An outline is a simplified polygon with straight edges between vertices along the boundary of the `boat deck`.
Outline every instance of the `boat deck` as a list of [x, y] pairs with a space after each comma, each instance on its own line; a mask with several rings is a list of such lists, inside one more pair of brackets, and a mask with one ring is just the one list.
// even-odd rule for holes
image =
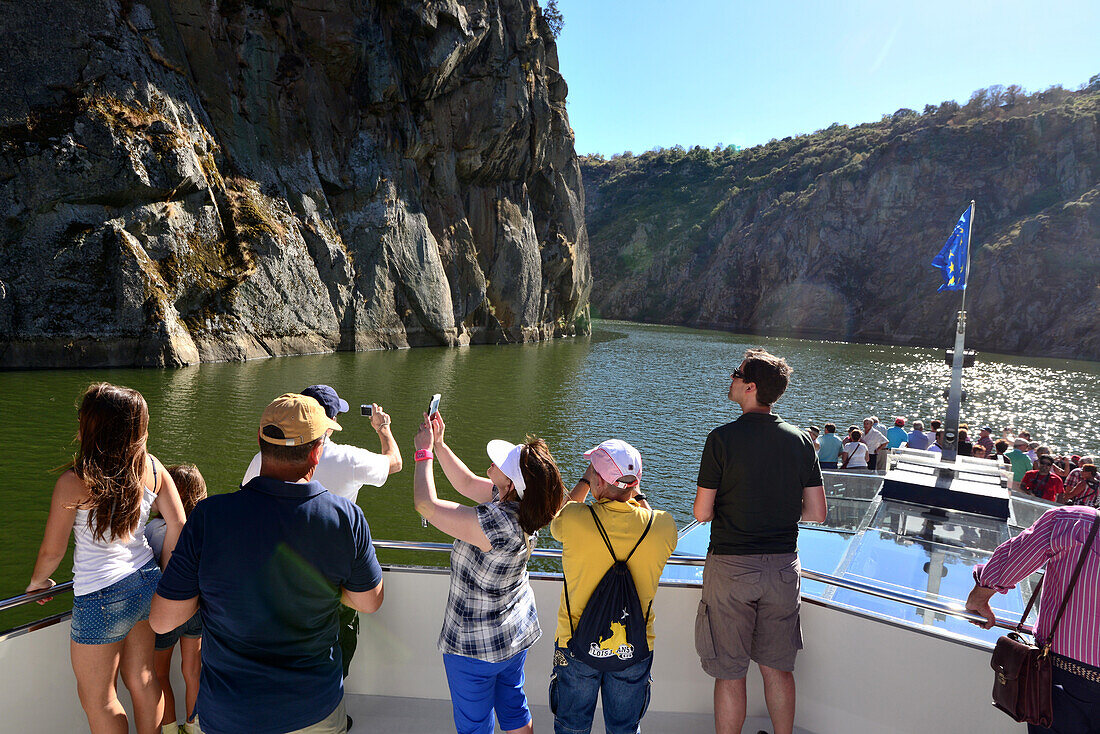
[[[346, 701], [348, 712], [355, 722], [351, 733], [381, 731], [391, 734], [418, 734], [453, 731], [450, 701], [435, 699], [418, 699], [384, 696], [349, 695]], [[650, 711], [642, 721], [642, 730], [650, 734], [682, 734], [686, 732], [705, 732], [713, 729], [713, 718], [709, 714]], [[553, 732], [554, 718], [546, 705], [531, 705], [535, 731]], [[759, 731], [771, 731], [770, 721], [766, 718], [749, 717], [743, 731], [753, 734]], [[592, 730], [593, 734], [604, 734], [601, 709], [597, 708]], [[795, 727], [796, 734], [811, 734], [806, 730]]]

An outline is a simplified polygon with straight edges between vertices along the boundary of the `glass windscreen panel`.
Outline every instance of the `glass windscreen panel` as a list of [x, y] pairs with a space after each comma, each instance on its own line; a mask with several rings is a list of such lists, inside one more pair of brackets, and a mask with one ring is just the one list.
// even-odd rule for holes
[[[800, 526], [798, 545], [802, 568], [856, 581], [876, 588], [942, 603], [962, 605], [973, 586], [973, 566], [987, 560], [998, 545], [1020, 531], [1003, 520], [965, 513], [942, 511], [908, 503], [865, 499], [869, 482], [844, 476], [835, 479], [831, 476], [825, 478], [830, 509], [826, 524]], [[983, 630], [962, 619], [813, 580], [803, 580], [803, 597], [843, 606], [902, 625], [935, 630], [974, 641], [993, 643], [1004, 631]], [[991, 603], [998, 618], [1018, 621], [1025, 601], [1039, 578], [1037, 574], [1006, 594], [996, 594]], [[676, 553], [704, 557], [709, 543], [709, 523], [693, 525], [681, 537]], [[1039, 516], [1050, 504], [1014, 499], [1014, 517]], [[702, 568], [667, 566], [663, 578], [702, 580]], [[1034, 611], [1028, 622], [1034, 624]]]

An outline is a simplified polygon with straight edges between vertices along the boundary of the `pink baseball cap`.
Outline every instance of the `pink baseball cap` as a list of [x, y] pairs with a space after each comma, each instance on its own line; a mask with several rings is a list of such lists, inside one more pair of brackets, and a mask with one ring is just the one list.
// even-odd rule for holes
[[584, 458], [591, 462], [597, 473], [606, 481], [620, 488], [632, 488], [638, 486], [642, 469], [642, 462], [640, 454], [633, 446], [619, 439], [611, 439], [584, 453]]

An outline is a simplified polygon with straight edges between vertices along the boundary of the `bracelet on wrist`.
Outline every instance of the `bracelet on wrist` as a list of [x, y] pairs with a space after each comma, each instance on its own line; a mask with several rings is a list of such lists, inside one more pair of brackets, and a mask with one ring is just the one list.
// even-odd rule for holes
[[591, 487], [591, 483], [585, 478], [583, 477], [579, 479], [577, 483], [583, 483], [588, 486]]
[[429, 449], [418, 449], [414, 455], [414, 461], [417, 462], [432, 460], [434, 457], [432, 451]]
[[638, 502], [647, 501], [647, 498], [645, 494], [639, 492], [639, 493], [635, 494], [634, 498], [633, 499]]

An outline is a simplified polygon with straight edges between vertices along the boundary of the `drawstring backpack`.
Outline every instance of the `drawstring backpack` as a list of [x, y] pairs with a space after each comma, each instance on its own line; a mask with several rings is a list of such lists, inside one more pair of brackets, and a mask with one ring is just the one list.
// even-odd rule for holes
[[643, 661], [653, 654], [648, 646], [647, 627], [652, 601], [643, 614], [635, 583], [626, 563], [648, 533], [653, 521], [652, 511], [643, 532], [625, 559], [619, 560], [616, 556], [607, 533], [598, 518], [593, 505], [587, 507], [614, 562], [598, 583], [582, 613], [574, 629], [567, 582], [564, 583], [565, 598], [572, 636], [567, 647], [577, 659], [598, 670], [608, 672], [619, 671]]

